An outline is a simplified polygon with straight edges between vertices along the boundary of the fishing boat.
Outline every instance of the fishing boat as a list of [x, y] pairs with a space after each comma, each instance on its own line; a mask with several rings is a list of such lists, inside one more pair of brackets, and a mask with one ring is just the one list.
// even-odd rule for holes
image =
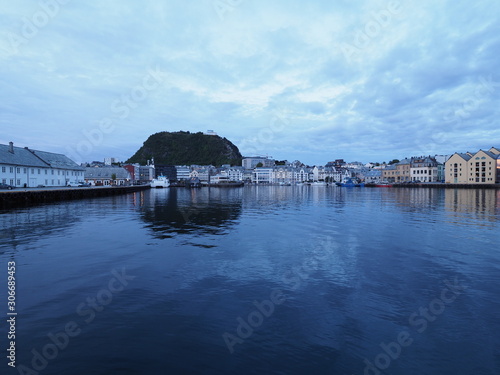
[[167, 177], [163, 176], [158, 176], [158, 177], [152, 180], [150, 184], [151, 187], [154, 188], [166, 188], [170, 186], [170, 183]]
[[352, 182], [354, 181], [350, 178], [349, 178], [344, 181], [346, 182], [339, 183], [341, 184], [337, 186], [348, 187], [364, 187], [365, 185], [366, 184], [362, 183]]

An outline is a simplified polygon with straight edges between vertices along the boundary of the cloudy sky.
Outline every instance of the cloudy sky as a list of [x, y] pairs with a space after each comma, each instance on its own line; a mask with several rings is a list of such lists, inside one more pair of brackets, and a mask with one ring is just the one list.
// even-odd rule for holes
[[211, 129], [235, 143], [243, 154], [266, 154], [278, 159], [299, 160], [309, 164], [322, 164], [337, 158], [367, 162], [427, 154], [446, 154], [500, 146], [500, 21], [500, 2], [494, 0], [473, 2], [437, 0], [402, 1], [352, 0], [305, 1], [299, 0], [202, 0], [88, 1], [52, 0], [3, 2], [0, 18], [0, 144], [12, 141], [19, 146], [64, 153], [79, 161], [101, 160], [109, 155], [124, 160], [131, 156], [151, 134], [161, 131], [204, 131]]

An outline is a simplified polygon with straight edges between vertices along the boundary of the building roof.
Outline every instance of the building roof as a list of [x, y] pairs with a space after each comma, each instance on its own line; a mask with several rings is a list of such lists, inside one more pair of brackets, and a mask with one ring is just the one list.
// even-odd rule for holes
[[9, 152], [11, 145], [4, 145], [0, 144], [0, 164], [7, 164], [19, 166], [32, 167], [51, 168], [75, 170], [83, 171], [85, 169], [64, 155], [44, 151], [32, 150], [27, 147], [23, 148], [12, 146], [13, 153]]
[[115, 174], [117, 179], [130, 179], [130, 173], [126, 169], [119, 167], [86, 167], [85, 170], [85, 178], [90, 179], [111, 179], [113, 174]]
[[79, 170], [84, 171], [85, 169], [63, 154], [59, 154], [48, 152], [36, 150], [29, 150], [36, 156], [44, 161], [53, 168], [62, 169]]
[[49, 168], [48, 164], [36, 156], [27, 148], [13, 147], [13, 154], [9, 150], [11, 146], [0, 144], [0, 164], [6, 164], [19, 166], [34, 167], [38, 167]]

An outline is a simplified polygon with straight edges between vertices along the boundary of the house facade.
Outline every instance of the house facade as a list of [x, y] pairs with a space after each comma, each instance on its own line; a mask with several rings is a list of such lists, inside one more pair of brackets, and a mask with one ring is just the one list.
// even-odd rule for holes
[[30, 149], [27, 147], [22, 148], [16, 147], [11, 141], [8, 145], [0, 145], [0, 182], [8, 184], [17, 187], [36, 187], [40, 185], [49, 186], [65, 186], [70, 182], [79, 182], [84, 180], [84, 174], [85, 168], [81, 167], [73, 161], [64, 155], [55, 153]]
[[438, 182], [438, 164], [434, 157], [429, 156], [424, 157], [411, 158], [410, 169], [411, 181], [430, 182]]
[[95, 186], [117, 186], [128, 185], [132, 179], [130, 174], [128, 170], [124, 168], [120, 167], [87, 167], [85, 170], [85, 181]]
[[445, 163], [445, 182], [453, 184], [491, 184], [500, 183], [500, 149], [493, 147], [487, 151], [481, 150], [473, 154], [469, 152], [464, 154], [456, 153], [451, 156]]

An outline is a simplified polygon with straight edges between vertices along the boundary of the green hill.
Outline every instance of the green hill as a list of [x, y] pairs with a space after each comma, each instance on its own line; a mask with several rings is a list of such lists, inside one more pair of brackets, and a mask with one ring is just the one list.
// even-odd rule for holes
[[146, 164], [147, 160], [154, 158], [155, 164], [162, 165], [189, 165], [194, 164], [219, 166], [223, 164], [241, 165], [242, 156], [238, 149], [235, 145], [225, 138], [213, 135], [204, 135], [202, 132], [194, 133], [179, 131], [181, 132], [160, 132], [152, 135], [145, 141], [143, 145], [126, 163], [138, 163], [142, 165]]

